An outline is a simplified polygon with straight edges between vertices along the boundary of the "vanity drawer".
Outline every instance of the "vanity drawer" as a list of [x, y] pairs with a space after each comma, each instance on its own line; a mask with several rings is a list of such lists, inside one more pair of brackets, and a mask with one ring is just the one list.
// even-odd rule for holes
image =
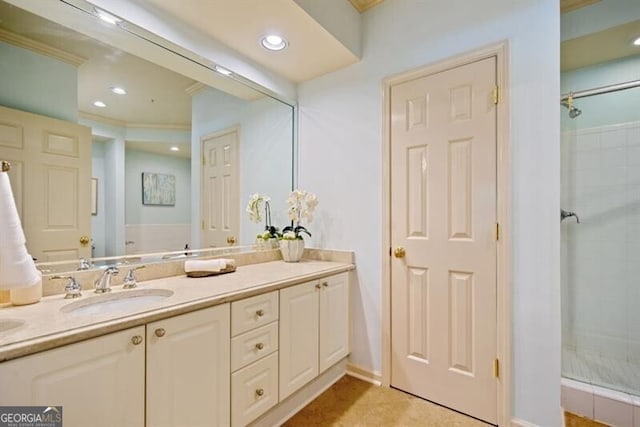
[[278, 402], [278, 351], [232, 374], [231, 379], [231, 404], [232, 426], [242, 426], [246, 425], [264, 413]]
[[270, 354], [278, 349], [278, 323], [277, 321], [270, 324], [250, 331], [232, 338], [231, 343], [231, 371], [233, 372], [265, 356]]
[[231, 335], [235, 336], [260, 326], [268, 324], [278, 319], [278, 291], [274, 291], [269, 293], [233, 302], [231, 306]]

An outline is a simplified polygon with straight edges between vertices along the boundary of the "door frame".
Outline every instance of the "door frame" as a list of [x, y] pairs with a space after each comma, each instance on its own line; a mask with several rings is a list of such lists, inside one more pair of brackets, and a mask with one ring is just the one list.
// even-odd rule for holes
[[508, 41], [502, 42], [433, 63], [419, 68], [387, 77], [383, 80], [382, 95], [383, 106], [382, 119], [383, 144], [382, 163], [382, 225], [382, 327], [382, 386], [390, 387], [391, 380], [391, 204], [391, 176], [390, 93], [392, 86], [408, 81], [454, 68], [491, 57], [496, 57], [496, 79], [498, 87], [497, 121], [496, 125], [497, 139], [496, 155], [497, 159], [497, 218], [500, 236], [497, 242], [497, 295], [496, 314], [497, 330], [497, 347], [496, 352], [499, 362], [499, 375], [497, 387], [497, 404], [498, 424], [502, 426], [510, 425], [511, 419], [512, 360], [511, 355], [511, 312], [512, 308], [511, 287], [511, 192], [511, 144], [509, 130], [509, 120]]
[[[204, 141], [211, 138], [216, 138], [234, 132], [236, 133], [236, 159], [238, 162], [238, 166], [235, 178], [237, 182], [239, 199], [240, 197], [240, 173], [239, 166], [241, 145], [240, 142], [240, 124], [236, 124], [213, 132], [205, 133], [199, 137], [200, 152], [199, 167], [200, 165], [199, 177], [200, 185], [199, 189], [200, 193], [199, 202], [199, 222], [198, 226], [201, 246], [205, 240], [203, 222], [204, 224], [204, 206], [203, 202], [204, 188], [204, 155]], [[239, 207], [238, 216], [238, 229], [236, 233], [239, 240], [240, 232], [240, 214], [241, 210]]]

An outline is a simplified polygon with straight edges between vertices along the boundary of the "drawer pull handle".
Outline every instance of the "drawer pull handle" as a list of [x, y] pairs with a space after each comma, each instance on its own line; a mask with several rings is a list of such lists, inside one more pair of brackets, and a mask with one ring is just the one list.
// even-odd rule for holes
[[132, 344], [134, 345], [138, 345], [142, 343], [143, 341], [143, 337], [139, 335], [134, 335], [131, 339]]
[[264, 348], [264, 344], [262, 343], [257, 343], [255, 346], [256, 349], [258, 350], [262, 350]]
[[258, 388], [255, 392], [258, 397], [260, 397], [264, 395], [264, 391], [261, 387], [259, 390]]
[[264, 314], [264, 310], [260, 309], [261, 310], [257, 310], [256, 313], [257, 316], [260, 317], [264, 316], [265, 312]]
[[163, 328], [159, 328], [155, 330], [155, 335], [158, 337], [162, 337], [166, 334], [166, 330]]
[[322, 286], [327, 287], [329, 286], [328, 283], [329, 282], [324, 282], [323, 281]]

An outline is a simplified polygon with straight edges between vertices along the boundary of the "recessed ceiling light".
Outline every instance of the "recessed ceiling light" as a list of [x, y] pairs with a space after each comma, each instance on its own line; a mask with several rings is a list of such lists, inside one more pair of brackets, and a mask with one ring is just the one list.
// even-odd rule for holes
[[226, 76], [228, 76], [232, 74], [233, 73], [229, 70], [220, 66], [216, 65], [214, 68], [217, 72]]
[[634, 39], [632, 43], [636, 46], [640, 46], [640, 37], [638, 37]]
[[105, 108], [106, 106], [107, 105], [103, 102], [98, 100], [93, 103], [94, 106], [101, 108]]
[[261, 39], [262, 46], [269, 50], [276, 51], [282, 50], [287, 47], [287, 41], [283, 38], [277, 35], [267, 35]]
[[104, 11], [97, 8], [95, 8], [94, 11], [97, 17], [103, 21], [113, 25], [115, 25], [122, 21], [122, 20]]
[[175, 152], [180, 151], [179, 147], [175, 146], [172, 146], [171, 148], [170, 146], [170, 150]]
[[111, 87], [110, 90], [114, 93], [120, 95], [126, 95], [127, 93], [127, 92], [124, 88], [118, 87]]

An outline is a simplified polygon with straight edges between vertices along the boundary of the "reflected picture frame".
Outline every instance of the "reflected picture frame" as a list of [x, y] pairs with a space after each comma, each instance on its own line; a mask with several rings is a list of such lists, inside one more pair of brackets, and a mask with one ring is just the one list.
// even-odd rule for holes
[[142, 175], [142, 199], [143, 205], [162, 206], [175, 206], [175, 175], [159, 173], [143, 172]]

